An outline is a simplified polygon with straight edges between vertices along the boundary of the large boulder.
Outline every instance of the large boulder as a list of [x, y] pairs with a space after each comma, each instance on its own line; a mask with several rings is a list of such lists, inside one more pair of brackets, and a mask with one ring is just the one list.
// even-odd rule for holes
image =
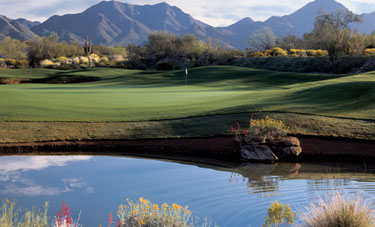
[[246, 145], [241, 148], [241, 156], [244, 160], [252, 162], [273, 162], [278, 160], [278, 158], [272, 151], [268, 146], [249, 144], [251, 145]]
[[283, 159], [293, 159], [300, 155], [302, 151], [302, 149], [300, 145], [300, 141], [295, 137], [282, 137], [272, 141], [269, 145], [274, 153], [280, 158]]
[[277, 139], [275, 139], [272, 143], [277, 147], [292, 147], [290, 146], [296, 147], [300, 147], [300, 141], [295, 137], [281, 137]]

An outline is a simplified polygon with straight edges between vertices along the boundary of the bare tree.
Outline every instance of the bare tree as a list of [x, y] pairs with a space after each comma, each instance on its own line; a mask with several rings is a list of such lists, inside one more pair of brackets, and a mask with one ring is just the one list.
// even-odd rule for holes
[[255, 50], [262, 51], [269, 49], [271, 49], [276, 46], [276, 42], [277, 38], [270, 27], [264, 27], [258, 30], [257, 30], [253, 33], [248, 41], [248, 43], [250, 46], [250, 48]]

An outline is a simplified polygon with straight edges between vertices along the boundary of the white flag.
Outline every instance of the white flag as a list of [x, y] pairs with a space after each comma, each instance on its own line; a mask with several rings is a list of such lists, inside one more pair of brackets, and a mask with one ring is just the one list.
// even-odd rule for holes
[[186, 66], [185, 70], [185, 74], [187, 77], [188, 73], [188, 68]]

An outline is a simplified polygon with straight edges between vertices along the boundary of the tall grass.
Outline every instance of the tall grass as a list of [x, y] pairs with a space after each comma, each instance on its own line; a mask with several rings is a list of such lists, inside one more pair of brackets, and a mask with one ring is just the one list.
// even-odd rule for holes
[[327, 197], [326, 201], [321, 198], [318, 203], [312, 205], [302, 214], [301, 219], [303, 222], [302, 226], [315, 227], [375, 227], [374, 204], [364, 200], [361, 196], [351, 197], [348, 195], [343, 196], [338, 193]]
[[2, 204], [0, 212], [0, 226], [3, 227], [45, 227], [49, 226], [47, 218], [48, 204], [46, 201], [45, 205], [44, 212], [40, 212], [36, 207], [31, 210], [26, 210], [26, 212], [22, 213], [19, 211], [15, 210], [16, 203], [12, 202], [7, 199], [4, 200]]

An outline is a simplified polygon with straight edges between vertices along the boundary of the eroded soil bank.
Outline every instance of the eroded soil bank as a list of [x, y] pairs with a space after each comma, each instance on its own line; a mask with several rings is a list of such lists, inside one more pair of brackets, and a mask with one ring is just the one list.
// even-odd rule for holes
[[[99, 140], [77, 141], [32, 142], [28, 143], [0, 143], [0, 154], [6, 155], [54, 154], [61, 155], [84, 154], [111, 155], [134, 155], [138, 156], [166, 158], [176, 160], [199, 160], [199, 162], [219, 162], [221, 161], [240, 162], [240, 155], [235, 151], [237, 146], [232, 137], [227, 136], [223, 137], [197, 138], [161, 139], [125, 140]], [[297, 162], [312, 161], [354, 162], [363, 163], [375, 163], [375, 141], [367, 140], [361, 140], [342, 138], [305, 136], [297, 136], [300, 140], [303, 152], [297, 159], [289, 161], [299, 161]]]

